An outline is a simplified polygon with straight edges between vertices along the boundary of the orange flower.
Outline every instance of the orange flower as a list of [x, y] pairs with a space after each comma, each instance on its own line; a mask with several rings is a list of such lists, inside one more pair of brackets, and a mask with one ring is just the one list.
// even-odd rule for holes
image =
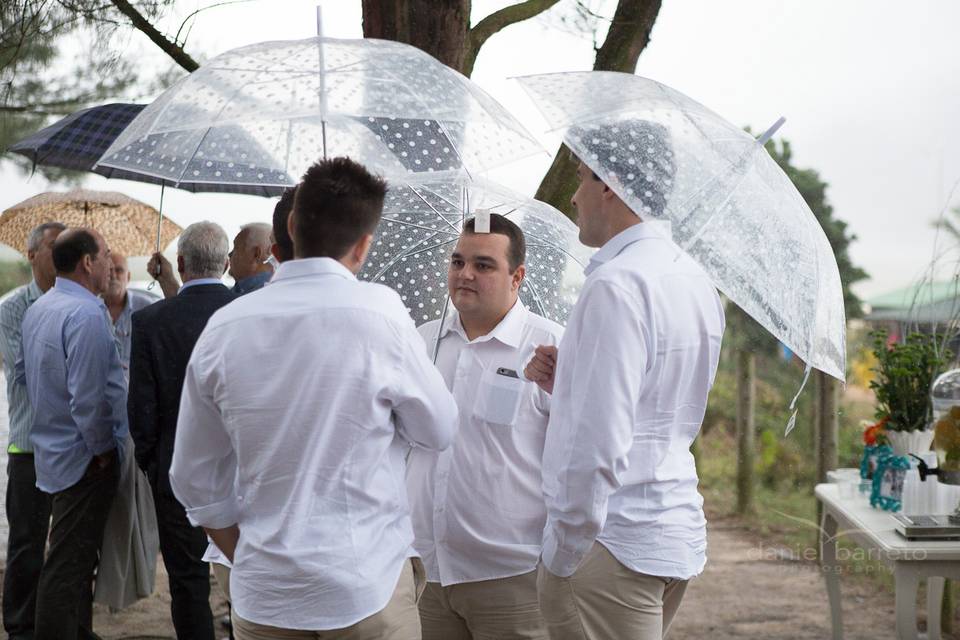
[[866, 445], [871, 446], [885, 442], [885, 427], [890, 417], [885, 417], [867, 428], [864, 432], [863, 438]]

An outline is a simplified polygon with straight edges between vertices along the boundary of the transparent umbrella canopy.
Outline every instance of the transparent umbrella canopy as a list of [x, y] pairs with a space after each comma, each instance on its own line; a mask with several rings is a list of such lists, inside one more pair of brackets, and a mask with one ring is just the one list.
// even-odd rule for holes
[[141, 173], [176, 183], [184, 182], [281, 187], [293, 185], [310, 165], [322, 157], [349, 156], [379, 173], [392, 176], [453, 171], [473, 174], [543, 150], [533, 137], [499, 104], [468, 79], [415, 47], [395, 42], [371, 39], [345, 40], [318, 37], [296, 41], [265, 42], [232, 50], [216, 57], [171, 87], [138, 115], [99, 159], [99, 166]]
[[564, 143], [642, 219], [668, 221], [672, 240], [702, 266], [719, 289], [809, 365], [843, 381], [845, 375], [845, 319], [840, 274], [830, 245], [816, 218], [788, 178], [762, 146], [772, 130], [758, 140], [690, 98], [658, 82], [629, 74], [610, 72], [577, 72], [530, 76], [518, 79], [553, 128], [565, 130]]
[[526, 276], [520, 290], [520, 299], [531, 311], [564, 325], [584, 280], [583, 271], [593, 251], [579, 243], [577, 227], [559, 211], [546, 204], [523, 196], [494, 183], [451, 176], [402, 183], [392, 182], [385, 201], [383, 216], [375, 234], [374, 243], [359, 278], [387, 285], [397, 291], [417, 324], [440, 318], [448, 311], [447, 272], [449, 259], [459, 237], [464, 221], [479, 211], [500, 214], [515, 222], [524, 232], [527, 247]]

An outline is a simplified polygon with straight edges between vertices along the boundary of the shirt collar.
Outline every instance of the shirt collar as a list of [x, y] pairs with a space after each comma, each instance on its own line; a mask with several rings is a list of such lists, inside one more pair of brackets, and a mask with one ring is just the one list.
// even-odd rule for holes
[[313, 276], [334, 275], [356, 281], [356, 276], [340, 262], [332, 258], [322, 257], [320, 258], [307, 258], [285, 261], [273, 276], [271, 283], [281, 282], [288, 279]]
[[36, 280], [32, 280], [27, 286], [27, 296], [29, 300], [34, 301], [38, 299], [42, 296], [44, 292], [40, 288]]
[[490, 333], [478, 337], [472, 341], [468, 339], [459, 314], [455, 309], [446, 319], [441, 334], [441, 339], [451, 331], [456, 333], [467, 343], [479, 343], [495, 339], [508, 346], [517, 348], [521, 345], [523, 330], [528, 311], [518, 298], [513, 307]]
[[86, 297], [99, 302], [103, 304], [103, 300], [81, 285], [67, 278], [56, 277], [54, 288], [59, 291], [68, 295], [82, 298]]
[[663, 240], [670, 237], [670, 223], [666, 221], [648, 221], [632, 225], [607, 241], [591, 258], [583, 273], [588, 276], [600, 266], [616, 257], [628, 246], [640, 240], [653, 239]]
[[255, 289], [270, 281], [273, 275], [273, 271], [262, 271], [236, 282], [235, 285], [235, 289], [240, 292], [244, 292]]
[[207, 278], [198, 278], [189, 280], [181, 285], [181, 286], [178, 290], [178, 294], [191, 287], [201, 285], [222, 284], [222, 281], [218, 278], [209, 277]]

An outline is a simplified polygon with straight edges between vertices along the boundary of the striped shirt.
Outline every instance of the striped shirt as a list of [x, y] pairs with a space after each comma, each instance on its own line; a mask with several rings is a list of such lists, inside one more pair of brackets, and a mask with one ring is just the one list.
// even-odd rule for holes
[[30, 453], [33, 449], [29, 439], [30, 429], [33, 419], [33, 410], [30, 404], [25, 385], [14, 383], [14, 365], [20, 352], [22, 337], [21, 324], [27, 309], [43, 294], [35, 280], [12, 291], [0, 305], [0, 350], [5, 378], [8, 404], [9, 426], [8, 451], [15, 453]]

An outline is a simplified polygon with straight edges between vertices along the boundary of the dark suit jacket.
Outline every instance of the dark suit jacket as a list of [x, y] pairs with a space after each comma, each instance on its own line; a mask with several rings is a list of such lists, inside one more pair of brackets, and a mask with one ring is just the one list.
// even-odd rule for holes
[[136, 461], [145, 472], [155, 490], [172, 493], [168, 474], [172, 459], [179, 406], [187, 365], [193, 349], [208, 320], [217, 310], [238, 297], [222, 284], [205, 284], [190, 286], [174, 297], [157, 302], [133, 314], [128, 409], [130, 431], [134, 441]]

